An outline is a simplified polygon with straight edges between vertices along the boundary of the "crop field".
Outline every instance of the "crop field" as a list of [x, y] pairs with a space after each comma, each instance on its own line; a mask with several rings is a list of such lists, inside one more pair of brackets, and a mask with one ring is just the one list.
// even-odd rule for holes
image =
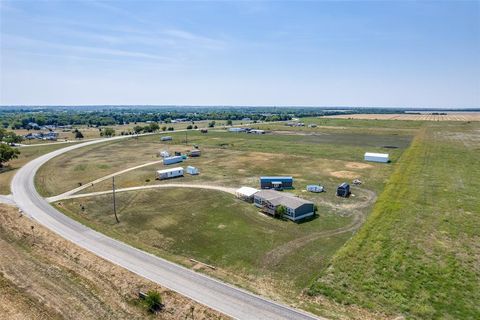
[[412, 145], [405, 153], [367, 220], [356, 236], [335, 254], [328, 268], [324, 269], [316, 282], [311, 286], [310, 294], [326, 296], [344, 304], [356, 304], [366, 308], [415, 319], [480, 319], [480, 262], [480, 246], [480, 199], [478, 192], [480, 185], [480, 169], [478, 157], [480, 153], [480, 123], [432, 124], [424, 127], [417, 135]]
[[358, 114], [340, 115], [328, 116], [328, 118], [347, 119], [354, 119], [377, 120], [399, 120], [406, 121], [404, 120], [413, 121], [476, 121], [480, 121], [480, 112], [449, 112], [446, 114], [434, 114], [430, 113], [414, 114], [404, 113], [406, 114]]
[[[45, 196], [53, 196], [83, 185], [89, 185], [81, 193], [111, 190], [111, 179], [91, 185], [92, 180], [126, 169], [151, 162], [157, 163], [120, 174], [115, 179], [116, 188], [172, 183], [201, 184], [235, 188], [243, 185], [257, 187], [260, 175], [293, 175], [296, 189], [289, 191], [316, 203], [319, 214], [313, 219], [299, 224], [275, 219], [262, 214], [251, 204], [236, 199], [230, 194], [218, 191], [182, 188], [167, 188], [117, 193], [117, 210], [121, 223], [117, 225], [113, 216], [111, 195], [95, 195], [60, 201], [54, 204], [65, 213], [97, 230], [158, 255], [267, 296], [295, 304], [309, 299], [303, 292], [328, 264], [331, 258], [356, 232], [362, 224], [411, 141], [414, 130], [408, 127], [379, 132], [360, 127], [342, 130], [327, 127], [317, 128], [313, 133], [275, 131], [262, 135], [210, 130], [206, 135], [196, 131], [168, 133], [174, 138], [172, 142], [161, 142], [158, 135], [140, 137], [81, 148], [55, 158], [42, 167], [36, 177], [37, 189]], [[203, 151], [200, 157], [187, 159], [181, 166], [192, 165], [200, 169], [200, 175], [160, 181], [154, 179], [155, 170], [165, 168], [157, 154], [162, 150], [186, 152], [195, 144]], [[364, 184], [352, 188], [352, 196], [346, 199], [335, 197], [335, 188], [339, 183], [360, 178]], [[364, 151], [389, 152], [392, 160], [389, 164], [367, 163], [362, 160]], [[309, 183], [320, 183], [326, 187], [327, 192], [319, 194], [308, 193], [304, 189]], [[217, 268], [213, 271], [190, 259], [213, 265]]]

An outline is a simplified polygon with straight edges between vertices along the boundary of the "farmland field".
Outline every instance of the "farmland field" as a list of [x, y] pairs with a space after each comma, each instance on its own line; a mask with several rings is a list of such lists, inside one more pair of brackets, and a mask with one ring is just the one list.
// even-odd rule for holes
[[413, 114], [409, 113], [401, 114], [358, 114], [340, 115], [328, 116], [328, 118], [345, 119], [354, 119], [377, 120], [399, 120], [406, 121], [404, 120], [415, 121], [480, 121], [480, 112], [448, 112], [445, 114], [435, 114], [429, 113]]
[[[158, 135], [109, 142], [78, 149], [53, 159], [41, 168], [36, 177], [37, 189], [45, 196], [53, 196], [83, 185], [87, 186], [82, 193], [111, 190], [111, 179], [91, 185], [92, 180], [135, 166], [156, 161], [156, 163], [118, 175], [115, 180], [116, 188], [171, 183], [202, 184], [231, 187], [249, 186], [258, 187], [258, 177], [262, 175], [293, 175], [296, 187], [291, 192], [316, 203], [319, 213], [314, 219], [298, 224], [279, 220], [263, 215], [251, 204], [235, 199], [232, 195], [218, 191], [178, 188], [170, 188], [117, 193], [117, 209], [121, 223], [116, 225], [112, 213], [112, 195], [88, 196], [56, 202], [55, 206], [67, 214], [93, 228], [145, 250], [267, 296], [310, 309], [317, 313], [331, 315], [325, 308], [315, 309], [303, 304], [311, 299], [303, 292], [328, 264], [332, 256], [354, 235], [365, 219], [392, 172], [401, 160], [402, 153], [408, 148], [415, 130], [407, 125], [403, 128], [390, 128], [384, 131], [360, 126], [341, 130], [336, 126], [317, 128], [311, 133], [279, 130], [262, 135], [210, 130], [207, 135], [196, 131], [171, 133], [174, 141], [161, 143]], [[155, 170], [164, 168], [157, 153], [162, 150], [186, 152], [196, 143], [202, 151], [201, 157], [188, 159], [182, 165], [193, 165], [200, 169], [200, 175], [183, 177], [166, 181], [154, 181]], [[352, 188], [353, 195], [347, 199], [335, 197], [335, 188], [338, 184], [359, 177], [364, 184]], [[363, 152], [389, 152], [392, 160], [389, 164], [367, 163], [363, 162]], [[320, 183], [326, 187], [327, 193], [315, 194], [304, 192], [305, 186], [311, 183]], [[191, 262], [191, 258], [217, 267], [214, 271]], [[347, 307], [336, 313], [347, 315], [358, 312]]]
[[480, 186], [480, 168], [478, 158], [480, 154], [480, 123], [471, 123], [428, 124], [418, 133], [412, 145], [404, 155], [364, 226], [334, 257], [328, 268], [324, 269], [317, 281], [311, 286], [310, 294], [326, 296], [344, 304], [355, 304], [371, 309], [418, 319], [480, 319], [480, 281], [480, 249], [478, 245], [480, 237], [480, 198], [477, 193]]

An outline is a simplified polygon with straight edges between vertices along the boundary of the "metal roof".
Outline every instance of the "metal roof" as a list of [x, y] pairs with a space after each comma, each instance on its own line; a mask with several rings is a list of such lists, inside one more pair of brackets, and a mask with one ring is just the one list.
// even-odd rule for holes
[[263, 176], [259, 178], [262, 180], [293, 180], [293, 177], [289, 176]]
[[157, 173], [164, 173], [176, 171], [183, 170], [183, 168], [181, 167], [177, 167], [173, 168], [165, 169], [161, 170], [157, 170]]
[[367, 157], [367, 156], [374, 157], [388, 158], [389, 156], [389, 154], [380, 153], [376, 153], [366, 152], [364, 156]]
[[247, 197], [251, 197], [252, 196], [260, 190], [254, 189], [256, 188], [246, 187], [242, 187], [238, 189], [237, 188], [236, 193], [237, 193]]
[[283, 205], [289, 208], [295, 209], [305, 204], [313, 204], [313, 202], [300, 198], [290, 193], [281, 192], [273, 190], [260, 190], [254, 195], [264, 199], [270, 203], [275, 206], [279, 205]]

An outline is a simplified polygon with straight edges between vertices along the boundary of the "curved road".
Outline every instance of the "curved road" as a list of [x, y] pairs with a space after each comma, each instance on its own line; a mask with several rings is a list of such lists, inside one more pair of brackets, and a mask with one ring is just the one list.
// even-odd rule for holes
[[121, 136], [103, 140], [96, 140], [70, 146], [51, 152], [33, 160], [21, 168], [14, 177], [11, 184], [14, 201], [27, 215], [61, 236], [107, 260], [150, 280], [234, 318], [239, 319], [319, 319], [311, 314], [282, 305], [209, 277], [137, 249], [99, 233], [69, 218], [54, 208], [43, 198], [37, 192], [34, 185], [34, 177], [38, 169], [46, 162], [56, 156], [75, 149], [102, 142], [128, 138], [128, 136]]

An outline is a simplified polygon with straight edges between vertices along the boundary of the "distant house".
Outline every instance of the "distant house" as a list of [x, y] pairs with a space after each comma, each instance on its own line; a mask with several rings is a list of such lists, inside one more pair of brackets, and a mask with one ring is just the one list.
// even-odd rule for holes
[[279, 206], [282, 206], [286, 208], [285, 217], [293, 221], [297, 221], [304, 218], [314, 215], [315, 208], [313, 202], [302, 199], [292, 194], [271, 190], [261, 190], [253, 195], [254, 199], [254, 203], [257, 207], [261, 208], [264, 213], [271, 215], [275, 215], [276, 211]]
[[168, 165], [181, 162], [184, 160], [182, 156], [173, 156], [171, 157], [167, 157], [163, 159], [163, 163], [164, 165]]
[[253, 129], [248, 132], [248, 133], [257, 134], [265, 134], [265, 130], [263, 130]]
[[336, 195], [342, 197], [348, 197], [350, 194], [350, 185], [346, 183], [343, 183], [337, 187], [337, 190]]
[[364, 155], [364, 160], [367, 161], [375, 162], [388, 163], [389, 161], [389, 154], [379, 153], [374, 153], [366, 152]]
[[162, 136], [161, 139], [161, 141], [170, 141], [174, 139], [170, 136]]
[[306, 190], [310, 192], [316, 193], [320, 193], [324, 191], [324, 187], [319, 185], [307, 185]]
[[181, 167], [177, 167], [175, 168], [160, 170], [159, 169], [156, 173], [156, 179], [162, 180], [165, 179], [173, 178], [182, 176], [184, 175], [183, 168]]
[[252, 202], [253, 202], [253, 198], [256, 193], [260, 191], [254, 188], [244, 186], [236, 190], [235, 193], [236, 197], [245, 201]]
[[208, 129], [201, 129], [201, 131], [200, 129], [201, 133], [208, 133]]
[[260, 177], [260, 188], [263, 189], [278, 189], [280, 190], [285, 188], [288, 189], [293, 188], [293, 177], [283, 176], [262, 176], [264, 177]]
[[188, 166], [187, 169], [187, 173], [191, 175], [198, 175], [199, 173], [199, 172], [198, 168], [192, 166]]
[[309, 128], [313, 128], [317, 127], [317, 124], [309, 124], [308, 126]]
[[170, 155], [168, 151], [164, 150], [162, 151], [161, 151], [159, 155], [163, 158], [171, 157], [170, 156]]

